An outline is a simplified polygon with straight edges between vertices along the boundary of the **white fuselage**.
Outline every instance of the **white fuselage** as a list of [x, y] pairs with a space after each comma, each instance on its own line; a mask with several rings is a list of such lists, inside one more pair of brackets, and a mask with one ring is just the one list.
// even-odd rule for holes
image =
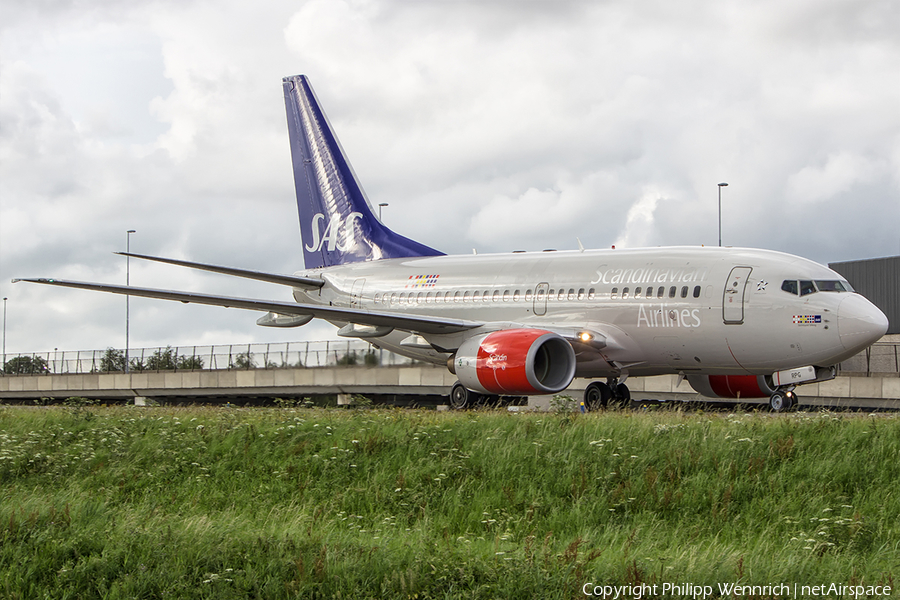
[[[805, 365], [830, 366], [848, 358], [873, 342], [872, 335], [884, 321], [884, 315], [861, 295], [845, 291], [815, 291], [802, 295], [783, 290], [783, 282], [839, 282], [842, 276], [824, 266], [799, 257], [771, 251], [733, 248], [672, 247], [625, 250], [600, 250], [445, 256], [352, 263], [297, 274], [324, 278], [326, 284], [319, 290], [294, 289], [297, 302], [351, 307], [369, 311], [460, 318], [507, 326], [513, 324], [556, 331], [598, 331], [606, 340], [604, 347], [576, 347], [578, 377], [601, 377], [625, 372], [634, 376], [670, 373], [737, 374], [766, 374]], [[460, 343], [461, 336], [424, 335], [435, 349], [409, 343], [408, 333], [396, 331], [370, 341], [377, 345], [414, 358], [442, 363]]]

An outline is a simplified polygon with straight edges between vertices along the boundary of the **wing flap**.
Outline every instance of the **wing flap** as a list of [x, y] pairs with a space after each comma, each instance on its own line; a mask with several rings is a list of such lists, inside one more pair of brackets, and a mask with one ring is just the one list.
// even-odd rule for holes
[[302, 304], [291, 302], [269, 301], [148, 288], [42, 278], [23, 278], [11, 280], [15, 283], [19, 281], [126, 295], [233, 308], [271, 312], [287, 315], [311, 315], [315, 318], [380, 327], [390, 327], [401, 330], [429, 334], [445, 334], [462, 332], [482, 326], [483, 322], [418, 315], [403, 315], [392, 313], [366, 311], [350, 308]]

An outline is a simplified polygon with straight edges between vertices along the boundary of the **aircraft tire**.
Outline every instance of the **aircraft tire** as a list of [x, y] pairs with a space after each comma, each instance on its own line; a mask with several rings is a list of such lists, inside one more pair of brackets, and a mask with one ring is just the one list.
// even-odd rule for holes
[[769, 407], [772, 412], [784, 412], [790, 409], [792, 403], [790, 398], [784, 393], [776, 390], [771, 396], [769, 402]]
[[630, 404], [631, 400], [631, 396], [629, 388], [623, 383], [621, 383], [615, 386], [614, 397], [616, 404], [626, 409]]
[[793, 411], [799, 404], [797, 396], [792, 392], [794, 391], [790, 391], [785, 394], [786, 406], [785, 411]]
[[449, 402], [451, 409], [456, 410], [464, 410], [473, 406], [478, 401], [478, 394], [469, 390], [463, 385], [458, 382], [453, 385], [450, 393]]
[[583, 398], [584, 404], [586, 411], [593, 411], [605, 409], [613, 395], [608, 384], [601, 382], [592, 382], [585, 388]]

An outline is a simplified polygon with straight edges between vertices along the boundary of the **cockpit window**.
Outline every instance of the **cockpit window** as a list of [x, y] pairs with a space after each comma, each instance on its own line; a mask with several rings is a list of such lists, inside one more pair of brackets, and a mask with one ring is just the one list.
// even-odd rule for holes
[[805, 280], [784, 280], [780, 289], [791, 294], [803, 296], [811, 294], [818, 291], [825, 292], [854, 292], [852, 286], [846, 280], [817, 280], [813, 281]]
[[847, 281], [837, 280], [816, 280], [815, 283], [818, 290], [822, 292], [852, 292], [853, 290], [849, 283]]

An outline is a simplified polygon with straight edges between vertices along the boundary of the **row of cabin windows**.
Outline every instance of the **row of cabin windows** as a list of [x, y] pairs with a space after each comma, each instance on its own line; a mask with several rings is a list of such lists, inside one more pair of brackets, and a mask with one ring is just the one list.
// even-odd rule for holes
[[[470, 291], [424, 292], [376, 293], [373, 300], [377, 304], [465, 303], [512, 302], [526, 301], [531, 303], [532, 299], [540, 302], [545, 298], [550, 301], [594, 300], [598, 295], [595, 288], [585, 289], [566, 288], [544, 290], [540, 287], [535, 294], [532, 289], [526, 289], [523, 295], [520, 290]], [[636, 298], [675, 298], [679, 295], [678, 286], [670, 286], [667, 291], [665, 286], [643, 288], [639, 285], [632, 292], [630, 286], [621, 289], [621, 299]], [[610, 290], [609, 299], [616, 299], [620, 297], [619, 287], [615, 287]], [[689, 286], [682, 286], [680, 290], [680, 298], [687, 298], [690, 292]], [[694, 286], [692, 294], [693, 298], [700, 298], [701, 286]]]

